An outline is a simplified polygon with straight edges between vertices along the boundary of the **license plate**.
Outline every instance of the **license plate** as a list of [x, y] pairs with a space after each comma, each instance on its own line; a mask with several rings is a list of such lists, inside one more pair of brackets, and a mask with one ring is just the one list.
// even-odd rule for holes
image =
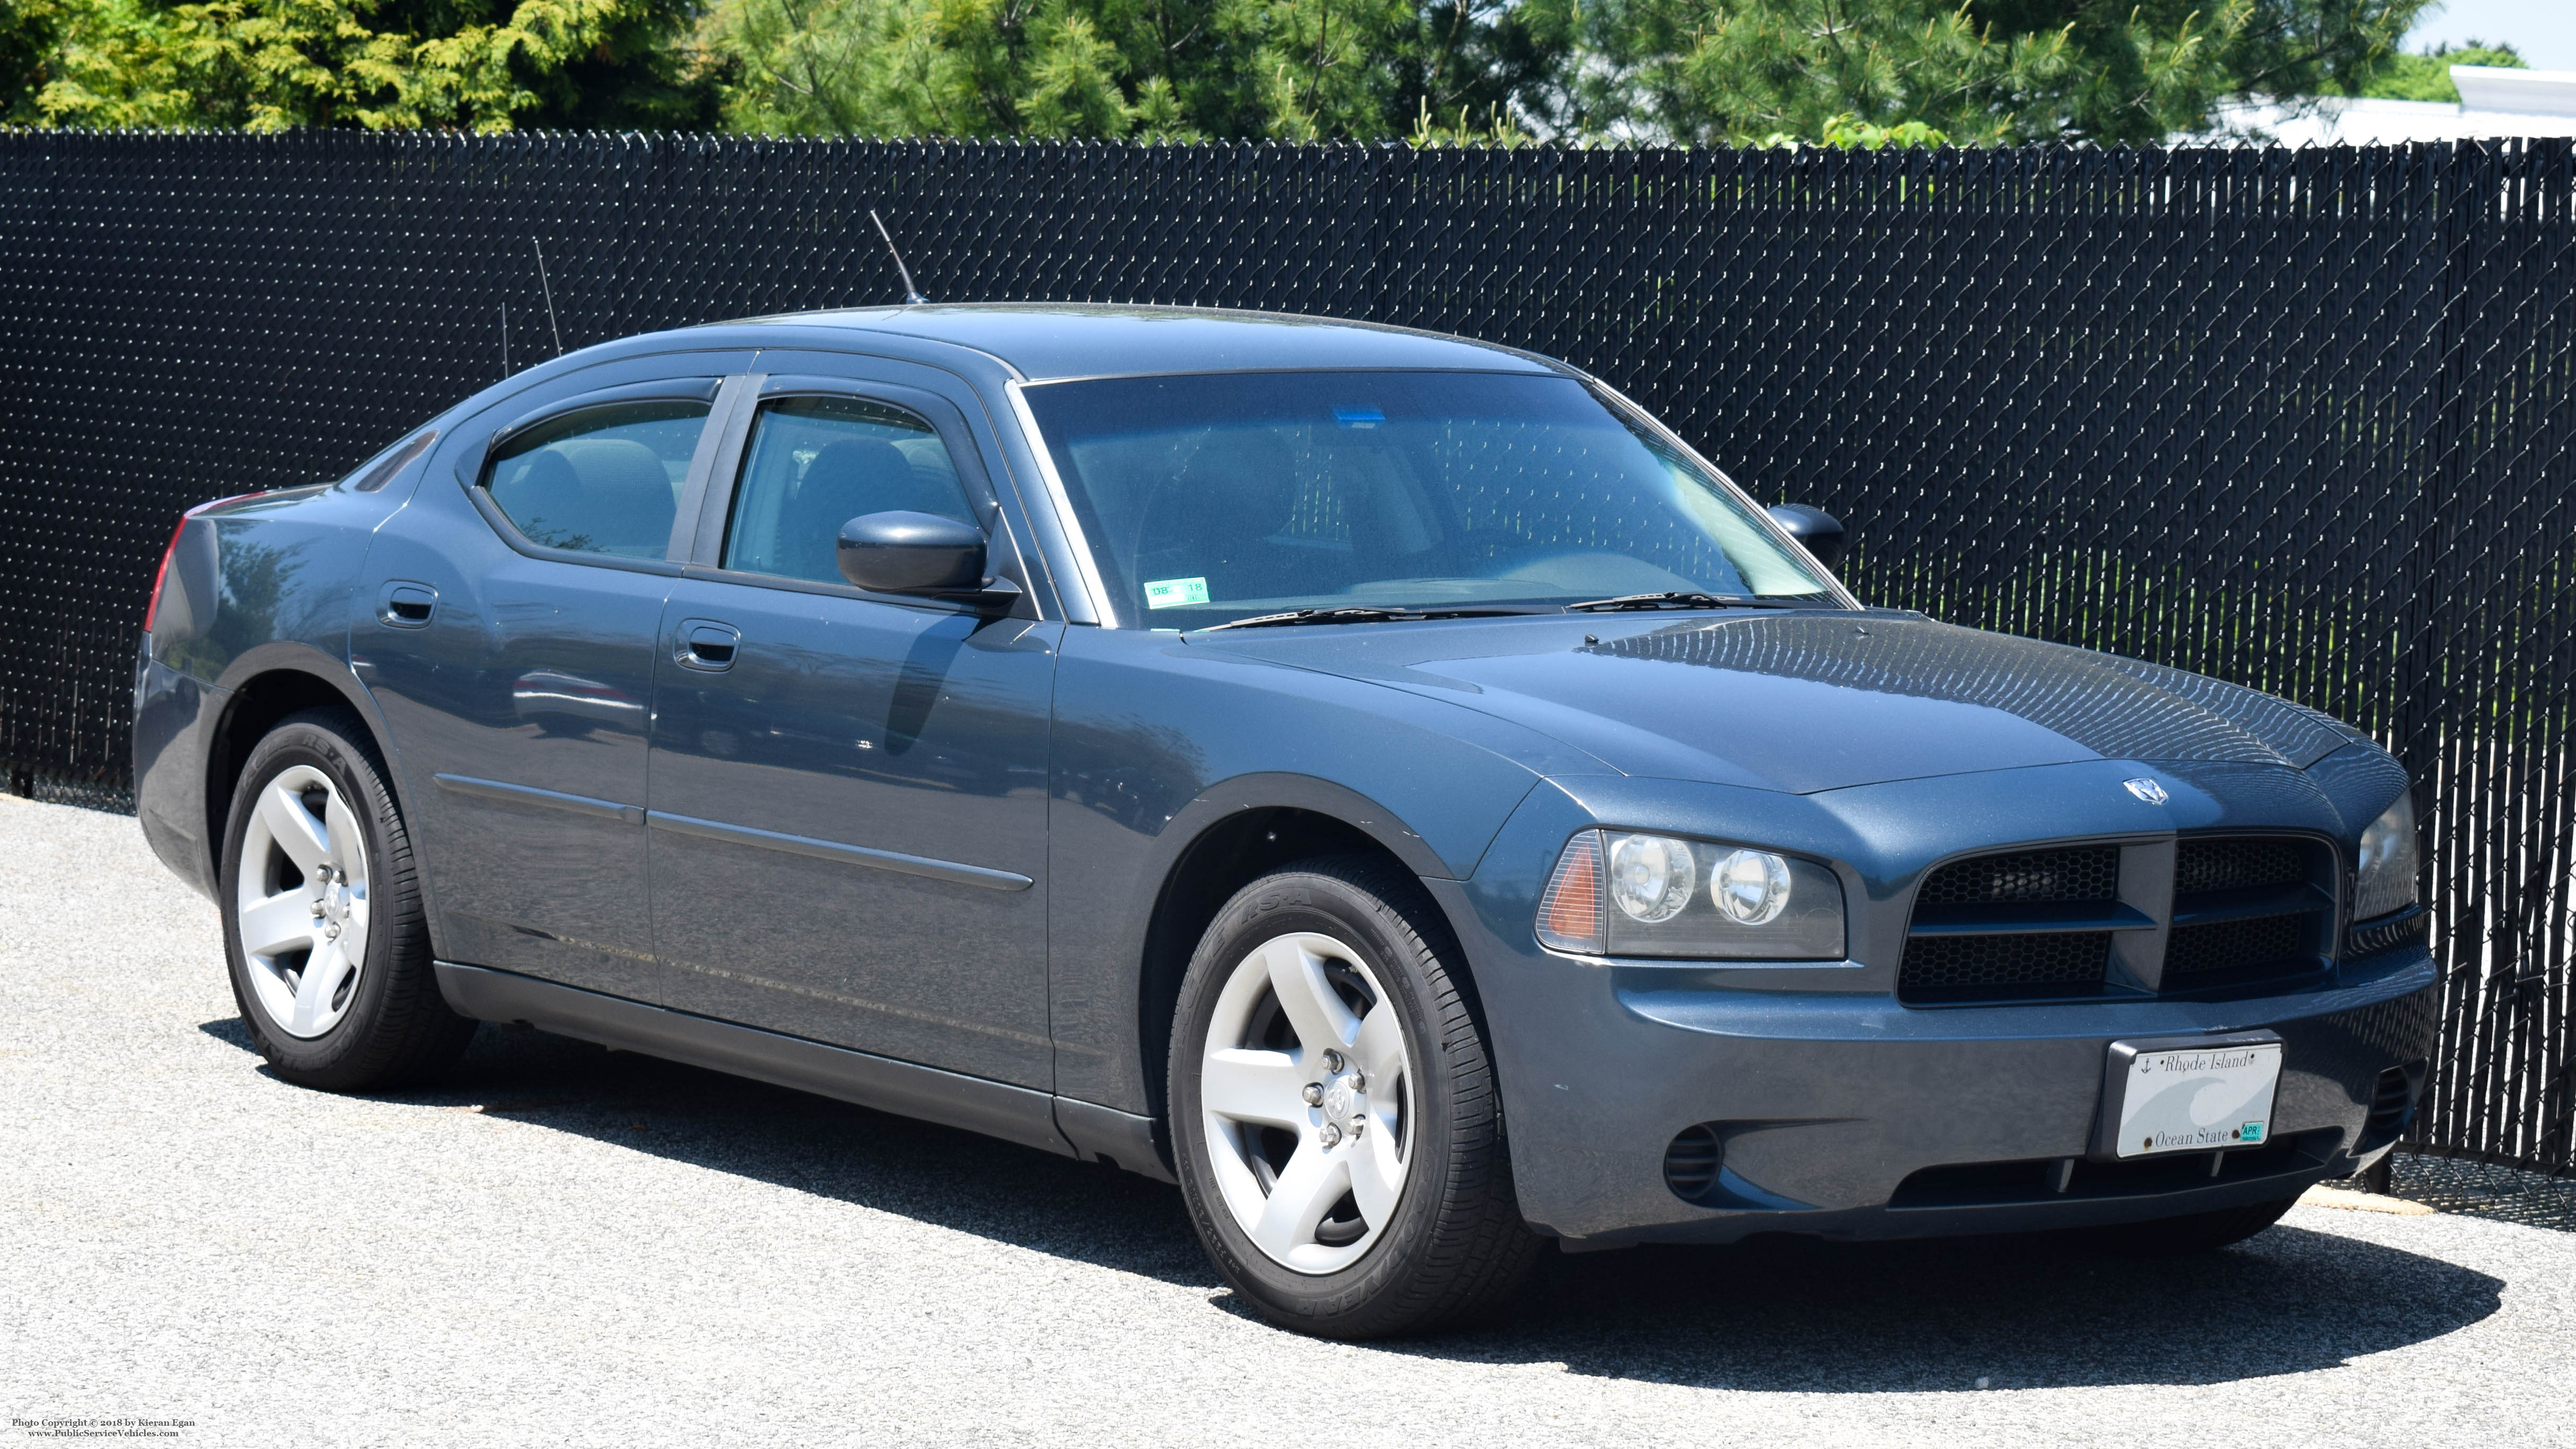
[[2268, 1141], [2283, 1048], [2277, 1040], [2139, 1049], [2115, 1043], [2113, 1080], [2117, 1082], [2114, 1147], [2117, 1158], [2254, 1146]]

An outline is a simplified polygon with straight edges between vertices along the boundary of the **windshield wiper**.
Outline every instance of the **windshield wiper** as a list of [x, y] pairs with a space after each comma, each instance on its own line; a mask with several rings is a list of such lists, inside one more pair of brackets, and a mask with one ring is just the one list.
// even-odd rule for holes
[[1566, 612], [1645, 610], [1649, 609], [1778, 608], [1812, 607], [1816, 600], [1791, 597], [1774, 598], [1718, 595], [1701, 592], [1673, 591], [1629, 595], [1564, 605]]
[[1195, 632], [1211, 632], [1224, 629], [1311, 624], [1330, 624], [1504, 616], [1531, 612], [1525, 609], [1502, 607], [1419, 608], [1367, 606], [1344, 606], [1328, 608], [1308, 608], [1235, 620], [1208, 626]]

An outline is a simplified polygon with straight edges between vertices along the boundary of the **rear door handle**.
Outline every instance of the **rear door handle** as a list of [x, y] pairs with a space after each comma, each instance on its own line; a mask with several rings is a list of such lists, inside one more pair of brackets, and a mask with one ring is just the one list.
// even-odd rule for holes
[[739, 629], [718, 621], [694, 619], [682, 622], [677, 660], [684, 667], [713, 672], [730, 668], [738, 655], [741, 637]]
[[382, 622], [397, 628], [421, 628], [431, 622], [437, 598], [437, 591], [428, 585], [404, 581], [391, 581], [384, 586], [380, 594], [378, 613]]

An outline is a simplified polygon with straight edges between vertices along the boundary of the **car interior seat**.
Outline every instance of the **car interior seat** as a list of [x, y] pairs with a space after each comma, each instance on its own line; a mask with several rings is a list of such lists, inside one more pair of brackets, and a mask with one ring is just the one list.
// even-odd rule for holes
[[642, 442], [620, 438], [584, 438], [561, 441], [542, 451], [562, 456], [577, 479], [575, 511], [595, 550], [630, 557], [660, 558], [667, 548], [676, 512], [676, 500], [672, 480], [660, 456]]
[[657, 454], [641, 443], [622, 439], [564, 440], [503, 464], [492, 479], [488, 491], [503, 511], [531, 540], [545, 546], [647, 558], [660, 557], [666, 550], [676, 509], [668, 474]]
[[1243, 599], [1319, 591], [1318, 566], [1329, 567], [1329, 555], [1269, 542], [1287, 527], [1297, 503], [1299, 483], [1295, 462], [1284, 441], [1270, 429], [1252, 429], [1211, 436], [1182, 466], [1160, 480], [1137, 516], [1137, 583], [1168, 578], [1206, 578], [1212, 600]]

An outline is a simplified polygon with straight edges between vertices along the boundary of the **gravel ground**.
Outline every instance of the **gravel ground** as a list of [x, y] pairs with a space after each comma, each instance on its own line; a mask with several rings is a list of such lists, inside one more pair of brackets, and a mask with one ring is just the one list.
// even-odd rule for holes
[[[2192, 1442], [2274, 1444], [2576, 1443], [2576, 1220], [2542, 1190], [2506, 1212], [2403, 1214], [2304, 1207], [2248, 1245], [2202, 1259], [2142, 1267], [2026, 1241], [1632, 1251], [1558, 1260], [1512, 1322], [1443, 1341], [1359, 1347], [1304, 1341], [1249, 1318], [1203, 1263], [1171, 1188], [958, 1133], [534, 1033], [489, 1029], [439, 1091], [364, 1100], [302, 1092], [267, 1075], [232, 1018], [213, 910], [157, 867], [130, 817], [0, 798], [0, 1406], [15, 1440], [43, 1419], [184, 1420], [174, 1437], [199, 1444], [643, 1445], [1308, 1441], [1339, 1449], [1456, 1444]], [[2425, 1181], [2475, 1209], [2478, 1192], [2411, 1163], [2399, 1191]]]

